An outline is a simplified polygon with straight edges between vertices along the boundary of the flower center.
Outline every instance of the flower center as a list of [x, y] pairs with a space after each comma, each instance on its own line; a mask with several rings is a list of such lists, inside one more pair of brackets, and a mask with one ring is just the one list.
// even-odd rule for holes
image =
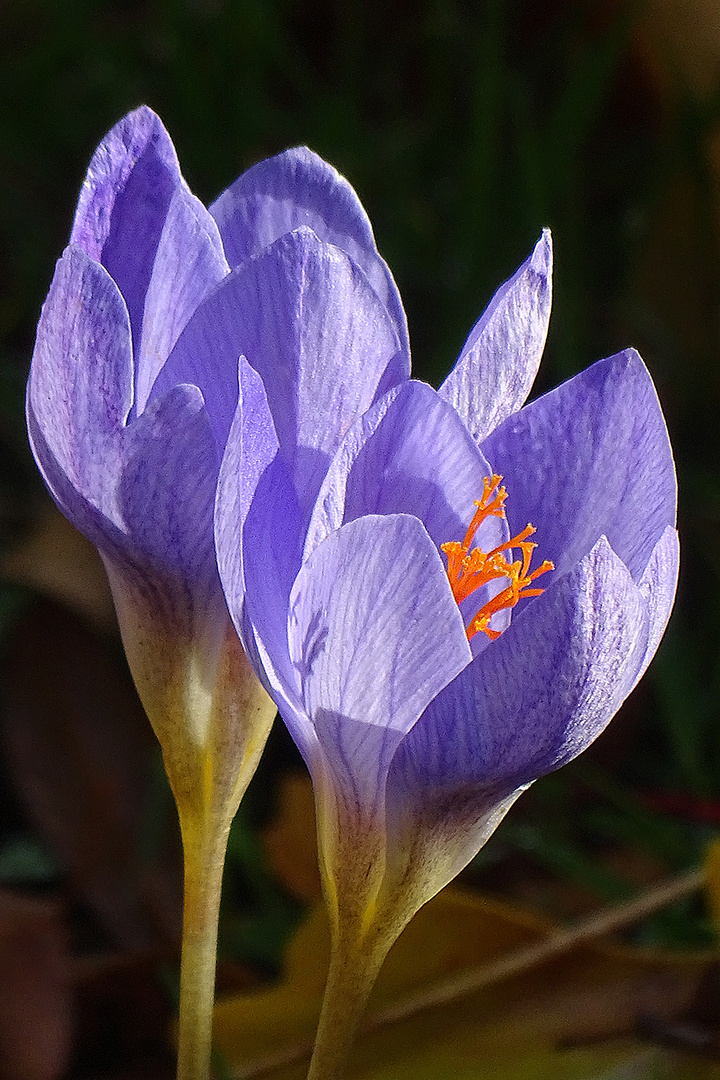
[[[459, 605], [476, 591], [494, 580], [505, 578], [508, 585], [480, 608], [468, 624], [466, 632], [469, 641], [477, 632], [483, 632], [493, 641], [502, 633], [489, 627], [490, 621], [497, 612], [514, 607], [519, 600], [541, 595], [544, 589], [529, 587], [539, 576], [555, 567], [548, 559], [530, 573], [532, 554], [537, 544], [527, 540], [536, 530], [530, 523], [513, 538], [486, 553], [476, 547], [471, 549], [471, 544], [480, 525], [487, 518], [492, 516], [505, 519], [504, 503], [508, 497], [500, 475], [484, 478], [482, 499], [475, 501], [476, 510], [462, 542], [453, 541], [440, 545], [448, 560], [447, 572], [454, 598]], [[505, 552], [517, 546], [522, 554], [520, 559], [510, 562]]]

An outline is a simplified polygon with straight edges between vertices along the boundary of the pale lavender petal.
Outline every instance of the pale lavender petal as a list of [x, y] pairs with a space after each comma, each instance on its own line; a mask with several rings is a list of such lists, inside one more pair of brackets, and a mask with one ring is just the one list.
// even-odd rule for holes
[[136, 360], [136, 391], [135, 412], [142, 412], [156, 376], [170, 353], [180, 333], [202, 300], [229, 272], [216, 224], [201, 202], [183, 186], [179, 186], [172, 196], [156, 253], [145, 300], [139, 356]]
[[354, 790], [369, 798], [381, 797], [379, 774], [398, 738], [413, 725], [431, 699], [469, 662], [471, 653], [439, 554], [418, 519], [405, 515], [361, 518], [344, 526], [321, 544], [304, 564], [292, 589], [289, 622], [290, 653], [301, 685], [305, 711], [313, 723], [325, 757], [340, 782], [352, 776]]
[[571, 760], [597, 737], [636, 683], [646, 654], [652, 598], [633, 582], [625, 566], [602, 537], [590, 554], [514, 619], [507, 630], [434, 699], [397, 751], [388, 780], [388, 798], [427, 808], [435, 798], [448, 816], [455, 796], [465, 815], [469, 801], [476, 800], [479, 815], [517, 788]]
[[144, 105], [128, 115], [109, 132], [93, 155], [80, 195], [71, 237], [91, 258], [102, 263], [119, 286], [129, 311], [136, 351], [140, 340], [146, 293], [150, 281], [155, 255], [173, 193], [183, 183], [174, 147], [159, 117]]
[[439, 394], [453, 405], [476, 441], [482, 441], [504, 420], [523, 405], [533, 384], [545, 344], [551, 307], [552, 248], [550, 231], [545, 229], [532, 254], [509, 281], [500, 287], [466, 341], [455, 367], [439, 389]]
[[[408, 513], [420, 518], [438, 549], [447, 541], [462, 540], [475, 511], [474, 501], [483, 494], [483, 480], [493, 472], [453, 409], [428, 385], [410, 380], [383, 397], [350, 428], [333, 459], [318, 496], [306, 539], [305, 557], [329, 534], [355, 518], [371, 514]], [[474, 543], [486, 552], [504, 542], [509, 536], [505, 522], [494, 516], [483, 523]]]
[[503, 475], [508, 490], [507, 515], [512, 534], [531, 522], [537, 527], [538, 557], [553, 559], [559, 574], [566, 572], [591, 549], [601, 534], [606, 536], [637, 582], [665, 528], [676, 523], [676, 485], [673, 459], [665, 423], [651, 378], [637, 352], [629, 350], [599, 362], [506, 420], [481, 446], [497, 472]]
[[310, 509], [331, 457], [351, 423], [371, 405], [388, 362], [396, 355], [397, 341], [393, 326], [362, 271], [338, 248], [323, 243], [308, 229], [288, 234], [227, 277], [199, 308], [182, 334], [154, 385], [153, 396], [180, 381], [201, 385], [220, 450], [224, 448], [237, 403], [237, 361], [242, 354], [262, 377], [280, 447], [306, 514]]
[[[262, 381], [243, 356], [240, 365], [240, 397], [220, 470], [215, 511], [215, 539], [219, 572], [232, 618], [250, 656], [255, 649], [254, 637], [269, 642], [276, 665], [288, 676], [287, 611], [291, 586], [299, 569], [302, 539], [299, 506], [285, 465], [278, 453], [279, 446]], [[246, 610], [246, 600], [253, 617]]]
[[217, 220], [230, 266], [237, 266], [285, 234], [303, 226], [311, 228], [321, 239], [342, 249], [362, 268], [376, 293], [389, 310], [402, 346], [402, 369], [397, 372], [398, 379], [409, 377], [409, 352], [406, 319], [398, 291], [389, 269], [377, 251], [370, 221], [350, 184], [331, 166], [307, 148], [298, 146], [261, 162], [249, 169], [211, 205], [210, 211]]
[[302, 707], [296, 673], [288, 652], [287, 613], [291, 586], [299, 568], [302, 542], [300, 511], [291, 481], [278, 450], [278, 444], [262, 381], [243, 356], [240, 363], [240, 397], [221, 466], [215, 508], [215, 540], [219, 572], [231, 617], [255, 672], [276, 703], [301, 752], [309, 762], [316, 737]]
[[128, 314], [122, 297], [108, 273], [76, 246], [69, 246], [60, 260], [40, 318], [28, 385], [28, 410], [43, 438], [33, 443], [40, 467], [51, 490], [58, 491], [67, 482], [87, 500], [108, 513], [108, 498], [118, 466], [118, 439], [132, 402], [132, 357]]

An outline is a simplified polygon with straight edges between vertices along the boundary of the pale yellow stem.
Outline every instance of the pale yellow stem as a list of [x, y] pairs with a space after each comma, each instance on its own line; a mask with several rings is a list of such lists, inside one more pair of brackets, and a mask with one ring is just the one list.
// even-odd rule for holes
[[185, 870], [179, 1021], [177, 1080], [209, 1080], [219, 910], [223, 870], [230, 823], [212, 820], [212, 815], [206, 814], [198, 820], [193, 816], [181, 817]]
[[380, 969], [395, 936], [387, 940], [374, 935], [372, 941], [344, 940], [335, 933], [321, 1014], [307, 1080], [342, 1080], [355, 1036]]

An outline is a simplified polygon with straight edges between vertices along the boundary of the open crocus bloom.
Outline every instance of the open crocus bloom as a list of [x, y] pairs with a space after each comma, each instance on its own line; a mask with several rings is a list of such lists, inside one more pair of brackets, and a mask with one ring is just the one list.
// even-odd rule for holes
[[[666, 428], [650, 376], [632, 349], [600, 362], [524, 408], [543, 348], [550, 308], [551, 246], [546, 232], [525, 264], [496, 294], [439, 392], [412, 379], [396, 384], [348, 429], [328, 467], [312, 508], [298, 502], [262, 372], [243, 363], [240, 398], [221, 470], [215, 521], [219, 567], [235, 626], [314, 776], [324, 884], [335, 929], [334, 992], [347, 998], [352, 963], [376, 970], [385, 950], [415, 911], [468, 863], [527, 784], [575, 757], [597, 736], [638, 681], [658, 645], [673, 603], [678, 565], [675, 474]], [[250, 498], [239, 482], [262, 444], [265, 469]], [[333, 1042], [337, 1008], [318, 1044]]]
[[[238, 397], [238, 359], [244, 353], [262, 375], [273, 409], [274, 424], [300, 500], [311, 502], [319, 484], [318, 463], [332, 455], [349, 425], [386, 389], [407, 378], [409, 365], [404, 313], [392, 277], [376, 251], [369, 222], [350, 186], [329, 166], [305, 149], [293, 150], [249, 169], [208, 210], [188, 190], [167, 132], [153, 111], [141, 107], [113, 128], [95, 152], [81, 192], [70, 242], [59, 263], [40, 321], [28, 387], [27, 414], [32, 448], [48, 487], [63, 513], [98, 546], [108, 571], [128, 657], [138, 689], [160, 741], [178, 802], [205, 800], [235, 805], [257, 761], [275, 710], [247, 662], [229, 618], [217, 571], [212, 521], [218, 471]], [[261, 470], [246, 452], [243, 490], [248, 495]]]

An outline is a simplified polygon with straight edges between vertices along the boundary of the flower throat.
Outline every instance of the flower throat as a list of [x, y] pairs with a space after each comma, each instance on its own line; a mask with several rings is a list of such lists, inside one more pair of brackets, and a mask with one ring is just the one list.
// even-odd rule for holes
[[[502, 633], [490, 627], [490, 621], [497, 612], [514, 607], [519, 600], [541, 595], [544, 589], [529, 587], [537, 578], [555, 567], [548, 559], [533, 571], [529, 572], [533, 552], [537, 544], [527, 539], [537, 530], [530, 523], [517, 535], [487, 553], [476, 547], [471, 549], [471, 544], [480, 525], [487, 517], [498, 517], [506, 520], [504, 506], [507, 496], [506, 488], [500, 485], [503, 477], [495, 475], [484, 478], [482, 499], [475, 501], [476, 510], [462, 542], [453, 541], [440, 545], [448, 560], [447, 572], [455, 601], [459, 605], [476, 591], [490, 582], [503, 578], [508, 581], [508, 585], [480, 608], [470, 621], [466, 629], [468, 641], [478, 632], [484, 633], [493, 641]], [[511, 562], [505, 553], [514, 547], [519, 547], [522, 558]]]

